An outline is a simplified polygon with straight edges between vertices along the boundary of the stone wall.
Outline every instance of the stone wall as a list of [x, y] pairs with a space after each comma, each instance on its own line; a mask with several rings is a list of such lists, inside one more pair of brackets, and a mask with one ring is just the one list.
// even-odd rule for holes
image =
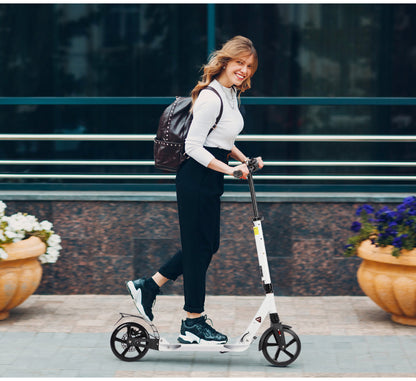
[[[180, 247], [176, 202], [111, 201], [6, 201], [8, 215], [18, 211], [34, 214], [40, 220], [46, 219], [53, 222], [56, 233], [61, 235], [63, 248], [59, 259], [55, 264], [43, 265], [44, 274], [37, 294], [125, 294], [125, 281], [137, 277], [152, 275], [164, 261]], [[360, 262], [360, 258], [344, 258], [342, 253], [357, 204], [352, 202], [263, 202], [258, 204], [260, 213], [264, 218], [263, 226], [273, 285], [277, 295], [362, 295], [356, 280], [355, 274]], [[207, 276], [207, 293], [218, 295], [261, 295], [262, 291], [252, 228], [252, 208], [248, 202], [222, 202], [222, 234], [219, 252], [214, 257]], [[164, 294], [182, 294], [182, 278], [174, 282], [169, 282], [163, 289]]]

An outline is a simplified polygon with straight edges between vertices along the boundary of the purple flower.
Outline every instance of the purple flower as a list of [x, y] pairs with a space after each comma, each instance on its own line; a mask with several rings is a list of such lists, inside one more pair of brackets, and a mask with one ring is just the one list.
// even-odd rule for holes
[[395, 226], [398, 224], [392, 223], [385, 231], [386, 234], [392, 236], [396, 236], [398, 232], [395, 228]]
[[405, 198], [402, 203], [397, 208], [397, 210], [408, 215], [412, 216], [416, 215], [416, 197], [414, 196], [410, 196], [406, 198]]
[[367, 214], [371, 214], [374, 213], [374, 209], [371, 205], [365, 204], [366, 205], [359, 206], [356, 211], [356, 216], [360, 216], [363, 211]]
[[401, 237], [395, 237], [392, 243], [393, 246], [399, 248], [403, 247], [402, 246], [402, 242]]
[[388, 222], [393, 220], [396, 214], [397, 213], [391, 210], [386, 206], [385, 206], [377, 212], [376, 213], [375, 215], [379, 222]]
[[407, 205], [416, 204], [416, 197], [414, 196], [409, 196], [404, 199], [402, 203], [403, 205]]
[[358, 233], [361, 229], [362, 224], [360, 222], [356, 221], [354, 221], [351, 226], [350, 230], [356, 233]]
[[403, 246], [403, 239], [407, 238], [408, 236], [407, 234], [403, 234], [403, 235], [396, 237], [394, 239], [392, 243], [393, 246], [399, 248], [400, 250]]
[[397, 208], [398, 212], [405, 212], [408, 207], [408, 205], [404, 204], [400, 204]]
[[363, 240], [368, 239], [377, 246], [383, 247], [391, 245], [394, 247], [391, 255], [399, 256], [402, 249], [416, 248], [416, 196], [410, 196], [403, 199], [401, 204], [394, 208], [390, 208], [386, 206], [376, 210], [371, 206], [367, 205], [359, 206], [355, 213], [358, 218], [351, 225], [350, 230], [356, 234], [352, 242], [354, 242], [354, 247], [345, 247], [346, 251], [346, 255], [351, 255], [356, 253], [356, 249]]
[[378, 241], [380, 241], [380, 242], [388, 238], [389, 234], [384, 233], [386, 232], [381, 232], [378, 237]]

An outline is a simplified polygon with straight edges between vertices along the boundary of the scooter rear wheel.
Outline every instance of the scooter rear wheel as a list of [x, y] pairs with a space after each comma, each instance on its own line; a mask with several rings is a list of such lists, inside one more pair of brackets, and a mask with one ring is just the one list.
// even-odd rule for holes
[[266, 359], [275, 366], [281, 367], [285, 367], [296, 360], [301, 350], [301, 343], [299, 337], [290, 329], [286, 327], [282, 328], [286, 344], [283, 348], [279, 343], [278, 335], [275, 330], [277, 328], [269, 327], [264, 333], [261, 339], [261, 349]]
[[113, 332], [110, 340], [111, 348], [115, 356], [124, 361], [136, 361], [142, 358], [146, 354], [149, 349], [149, 335], [146, 329], [138, 323], [132, 322], [127, 322], [118, 326]]

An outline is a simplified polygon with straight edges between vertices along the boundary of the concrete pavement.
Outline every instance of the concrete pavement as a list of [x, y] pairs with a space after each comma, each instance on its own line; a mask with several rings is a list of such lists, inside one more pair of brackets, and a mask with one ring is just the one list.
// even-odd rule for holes
[[[283, 323], [291, 325], [300, 338], [302, 345], [302, 350], [297, 360], [284, 369], [271, 366], [257, 349], [258, 339], [245, 352], [220, 354], [215, 352], [159, 352], [151, 350], [139, 361], [128, 363], [115, 358], [110, 348], [110, 337], [121, 312], [137, 314], [131, 298], [127, 295], [81, 295], [59, 296], [33, 295], [20, 306], [12, 310], [10, 318], [0, 322], [0, 377], [280, 377], [416, 377], [416, 327], [405, 326], [394, 323], [387, 314], [366, 297], [276, 297], [279, 314]], [[240, 297], [234, 296], [207, 296], [206, 312], [213, 322], [215, 328], [231, 337], [238, 337], [245, 329], [263, 300], [261, 296]], [[183, 296], [160, 295], [154, 308], [155, 318], [154, 322], [162, 336], [175, 343], [183, 315]], [[266, 329], [270, 323], [266, 322], [261, 329]]]

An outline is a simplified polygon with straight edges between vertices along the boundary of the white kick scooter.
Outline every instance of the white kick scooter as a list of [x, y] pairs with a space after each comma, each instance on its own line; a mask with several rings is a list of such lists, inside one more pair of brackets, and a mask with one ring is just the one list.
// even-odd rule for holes
[[[245, 351], [257, 337], [255, 335], [269, 314], [271, 326], [261, 336], [258, 346], [258, 350], [263, 352], [264, 357], [274, 366], [285, 367], [296, 360], [301, 350], [301, 341], [290, 326], [281, 323], [276, 307], [274, 294], [272, 286], [261, 224], [262, 219], [259, 215], [253, 181], [252, 173], [258, 169], [257, 160], [251, 159], [248, 164], [249, 172], [248, 179], [254, 215], [253, 222], [253, 227], [257, 252], [265, 295], [265, 299], [242, 335], [234, 342], [223, 344], [190, 344], [170, 343], [165, 339], [161, 337], [155, 325], [140, 315], [135, 315], [120, 313], [121, 317], [115, 324], [125, 319], [134, 318], [142, 323], [147, 323], [150, 327], [149, 331], [141, 324], [131, 321], [126, 321], [117, 326], [113, 332], [110, 340], [111, 348], [116, 357], [124, 361], [135, 361], [140, 359], [151, 349], [161, 351], [212, 351], [221, 353]], [[234, 177], [240, 178], [242, 175], [241, 171], [234, 171]]]

